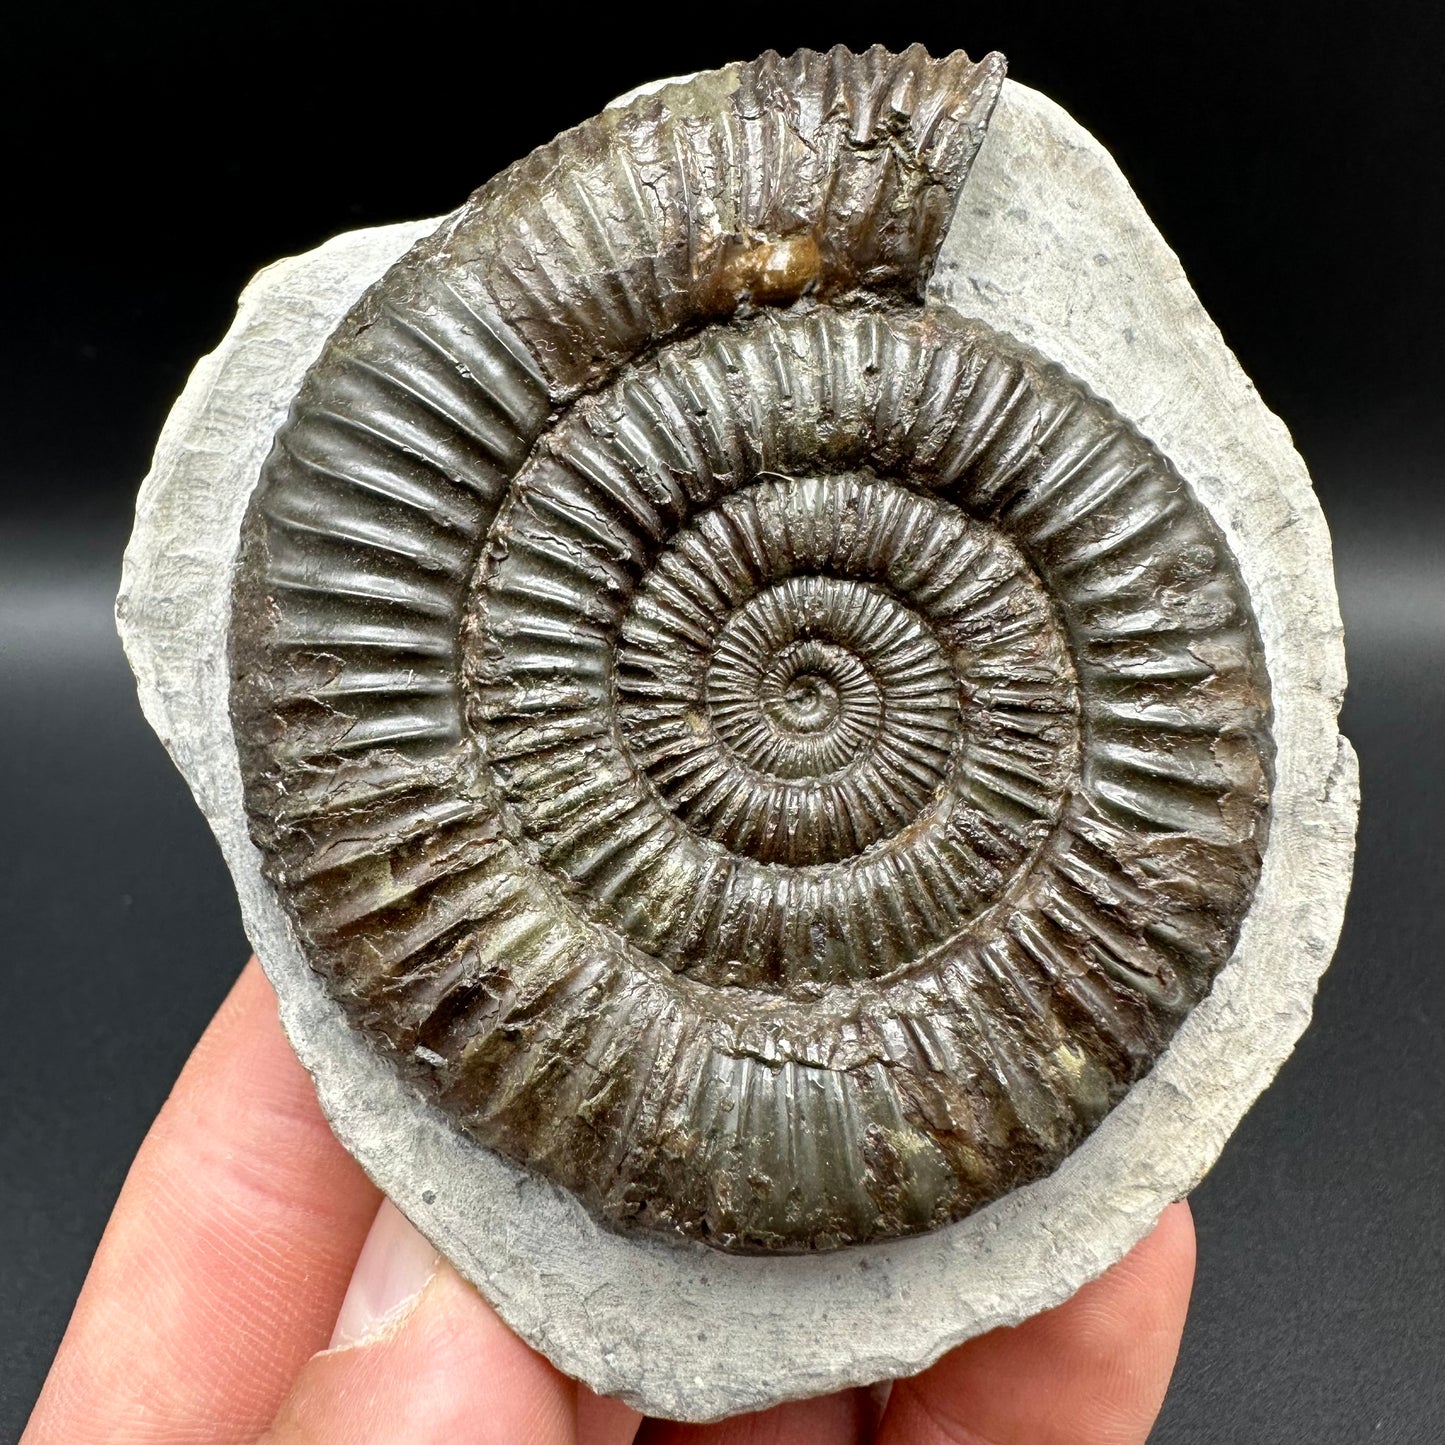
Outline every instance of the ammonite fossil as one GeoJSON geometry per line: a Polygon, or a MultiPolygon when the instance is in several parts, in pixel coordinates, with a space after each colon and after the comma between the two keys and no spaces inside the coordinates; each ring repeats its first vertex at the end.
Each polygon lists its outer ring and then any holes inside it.
{"type": "MultiPolygon", "coordinates": [[[[905,1248],[1063,1171],[1122,1101],[1141,1092],[1258,917],[1268,859],[1301,840],[1301,770],[1281,739],[1301,688],[1320,698],[1331,640],[1281,666],[1278,594],[1219,483],[1229,445],[1171,425],[1216,404],[1171,394],[1152,416],[1111,394],[1084,320],[1039,325],[1026,297],[1076,283],[1027,206],[998,209],[971,182],[1003,84],[1003,61],[914,50],[768,55],[622,101],[499,175],[385,270],[327,334],[234,507],[224,599],[225,709],[269,910],[383,1093],[555,1196],[616,1248],[786,1270],[905,1248]],[[992,265],[1023,275],[1014,291],[968,274],[967,237],[1018,223],[1041,251],[994,244],[992,265]]],[[[432,1185],[411,1212],[456,1256],[469,1252],[464,1205],[434,1217],[432,1185]]],[[[1020,149],[1070,141],[1047,109],[1023,103],[1009,143],[1020,149]]],[[[1343,793],[1328,701],[1330,786],[1343,793]]],[[[1170,305],[1167,266],[1139,263],[1170,305]]],[[[1142,332],[1141,361],[1176,342],[1142,332]]],[[[360,1156],[389,1185],[374,1144],[360,1156]]]]}

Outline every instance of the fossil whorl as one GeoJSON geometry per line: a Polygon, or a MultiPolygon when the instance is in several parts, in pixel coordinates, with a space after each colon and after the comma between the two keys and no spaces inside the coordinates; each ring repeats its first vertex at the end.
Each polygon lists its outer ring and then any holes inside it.
{"type": "Polygon", "coordinates": [[[232,704],[254,834],[308,956],[355,1023],[465,1131],[573,1191],[610,1224],[676,1232],[739,1251],[822,1248],[935,1228],[1054,1168],[1150,1067],[1229,956],[1258,877],[1270,785],[1269,686],[1248,598],[1221,533],[1165,458],[1102,400],[1024,344],[924,300],[924,285],[1001,81],[1002,63],[913,51],[765,56],[606,111],[499,176],[370,291],[325,346],[278,437],[248,512],[234,599],[232,704]]]}

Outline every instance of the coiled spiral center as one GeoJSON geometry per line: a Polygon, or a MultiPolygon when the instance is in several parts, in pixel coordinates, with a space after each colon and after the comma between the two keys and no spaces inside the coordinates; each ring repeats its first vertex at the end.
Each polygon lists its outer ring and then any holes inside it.
{"type": "Polygon", "coordinates": [[[658,708],[657,656],[643,639],[678,646],[676,634],[661,640],[634,623],[620,657],[618,691],[627,740],[666,802],[694,828],[732,849],[770,863],[817,864],[852,856],[916,818],[944,784],[959,719],[957,685],[930,626],[876,583],[816,574],[786,577],[762,588],[717,624],[710,658],[700,651],[686,687],[671,690],[672,709],[658,708]]]}
{"type": "MultiPolygon", "coordinates": [[[[775,660],[765,683],[762,707],[778,732],[790,742],[815,741],[810,735],[825,731],[835,734],[827,741],[835,741],[844,692],[852,692],[855,705],[859,694],[866,694],[866,673],[854,658],[838,649],[830,649],[816,643],[800,643],[775,660]],[[829,674],[834,671],[853,674],[839,684],[829,674]]],[[[812,747],[802,761],[803,772],[814,773],[826,770],[812,747]]]]}

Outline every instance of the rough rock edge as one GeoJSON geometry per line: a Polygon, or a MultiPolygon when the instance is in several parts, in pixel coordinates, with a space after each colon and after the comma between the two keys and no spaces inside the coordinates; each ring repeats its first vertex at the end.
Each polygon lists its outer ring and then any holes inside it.
{"type": "Polygon", "coordinates": [[[349,1030],[302,958],[248,838],[227,704],[226,633],[231,569],[245,501],[303,372],[357,296],[437,220],[351,233],[259,273],[243,295],[232,331],[195,370],[164,429],[139,501],[116,612],[146,713],[205,810],[235,879],[247,930],[281,996],[283,1022],[341,1139],[406,1213],[485,1294],[515,1330],[567,1372],[652,1414],[700,1421],[919,1370],[955,1343],[1058,1303],[1133,1247],[1166,1204],[1194,1186],[1301,1035],[1343,919],[1357,809],[1355,757],[1334,726],[1345,675],[1327,532],[1304,469],[1281,423],[1264,408],[1109,156],[1055,104],[1010,81],[943,251],[933,296],[1039,346],[1092,384],[1170,455],[1227,532],[1257,607],[1275,693],[1278,777],[1265,870],[1235,955],[1155,1069],[1056,1173],[935,1234],[821,1256],[730,1257],[696,1246],[606,1233],[572,1198],[458,1135],[349,1030]]]}

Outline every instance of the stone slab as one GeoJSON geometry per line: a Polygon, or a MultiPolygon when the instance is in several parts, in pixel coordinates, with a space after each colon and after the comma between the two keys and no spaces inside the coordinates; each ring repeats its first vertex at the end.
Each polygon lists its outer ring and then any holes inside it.
{"type": "Polygon", "coordinates": [[[281,997],[283,1023],[340,1138],[387,1193],[523,1337],[568,1373],[649,1413],[699,1421],[919,1370],[958,1342],[1058,1303],[1122,1256],[1210,1168],[1239,1119],[1284,1062],[1309,1020],[1316,984],[1334,949],[1348,888],[1358,798],[1354,755],[1335,729],[1345,672],[1327,529],[1284,425],[1264,407],[1112,160],[1092,138],[1042,95],[1009,81],[934,274],[933,298],[1030,342],[1090,384],[1167,453],[1226,532],[1256,607],[1274,692],[1277,775],[1263,876],[1233,957],[1152,1072],[1054,1174],[933,1235],[824,1255],[757,1258],[605,1231],[571,1197],[459,1135],[350,1030],[303,958],[247,833],[228,709],[227,629],[230,579],[243,510],[291,397],[328,334],[371,282],[439,221],[353,232],[262,271],[244,292],[232,331],[197,367],[167,422],[140,496],[116,614],[145,710],[209,818],[235,880],[247,931],[281,997]]]}

